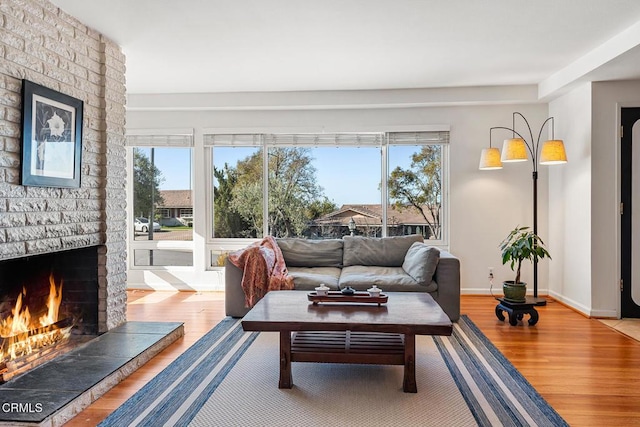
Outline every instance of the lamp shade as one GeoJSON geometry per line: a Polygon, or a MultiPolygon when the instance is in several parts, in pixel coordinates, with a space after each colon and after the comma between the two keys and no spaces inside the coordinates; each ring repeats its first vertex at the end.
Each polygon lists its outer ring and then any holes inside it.
{"type": "Polygon", "coordinates": [[[542,146],[540,156],[540,164],[545,165],[562,164],[567,162],[567,159],[565,150],[564,145],[562,140],[547,140],[542,146]]]}
{"type": "Polygon", "coordinates": [[[500,151],[496,148],[486,148],[482,150],[480,159],[479,168],[481,170],[489,170],[502,169],[502,163],[500,157],[500,151]]]}
{"type": "Polygon", "coordinates": [[[505,139],[503,145],[501,160],[504,162],[513,162],[526,161],[528,157],[527,156],[527,149],[525,141],[521,138],[514,138],[510,139],[505,139]]]}

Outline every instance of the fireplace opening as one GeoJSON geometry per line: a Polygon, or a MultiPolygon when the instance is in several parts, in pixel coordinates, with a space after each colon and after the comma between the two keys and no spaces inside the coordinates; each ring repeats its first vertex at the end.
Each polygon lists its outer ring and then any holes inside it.
{"type": "Polygon", "coordinates": [[[0,261],[0,384],[62,354],[98,334],[98,246],[0,261]]]}

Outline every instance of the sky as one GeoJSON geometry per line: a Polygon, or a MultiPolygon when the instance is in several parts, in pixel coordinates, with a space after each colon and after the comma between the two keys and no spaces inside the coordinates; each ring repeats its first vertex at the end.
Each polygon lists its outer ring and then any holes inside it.
{"type": "MultiPolygon", "coordinates": [[[[381,199],[379,188],[381,165],[380,147],[343,147],[325,147],[311,148],[311,154],[314,159],[313,163],[316,168],[317,184],[324,188],[324,194],[338,206],[345,204],[379,204],[381,199]]],[[[160,190],[179,190],[192,188],[190,181],[191,171],[190,148],[155,148],[154,153],[154,162],[162,172],[164,180],[160,186],[160,190]]],[[[254,147],[215,147],[214,152],[214,164],[219,168],[226,162],[234,166],[240,161],[258,149],[254,147]]],[[[411,154],[419,150],[417,146],[392,146],[389,154],[390,170],[399,165],[405,168],[409,165],[411,154]]]]}
{"type": "MultiPolygon", "coordinates": [[[[187,148],[166,148],[162,147],[154,149],[154,162],[156,166],[162,173],[164,180],[160,186],[160,190],[178,190],[191,189],[191,175],[192,171],[191,164],[191,149],[187,148]]],[[[139,148],[149,157],[150,148],[141,147],[139,148]]]]}

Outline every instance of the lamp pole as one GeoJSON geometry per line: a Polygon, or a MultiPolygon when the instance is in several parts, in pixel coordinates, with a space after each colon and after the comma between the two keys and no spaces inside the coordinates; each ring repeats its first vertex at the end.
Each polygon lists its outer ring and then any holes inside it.
{"type": "MultiPolygon", "coordinates": [[[[534,169],[532,173],[533,189],[533,231],[536,236],[538,236],[537,225],[538,221],[537,196],[537,189],[538,177],[537,164],[534,158],[534,169]]],[[[534,290],[533,297],[536,305],[541,306],[546,305],[546,300],[538,297],[538,258],[534,254],[533,266],[533,270],[534,290]]],[[[534,244],[535,245],[537,241],[535,241],[534,244]]]]}

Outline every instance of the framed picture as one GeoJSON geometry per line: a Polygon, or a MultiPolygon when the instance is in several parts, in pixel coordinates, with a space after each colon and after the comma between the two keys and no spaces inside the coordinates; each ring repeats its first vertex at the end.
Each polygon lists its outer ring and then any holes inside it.
{"type": "Polygon", "coordinates": [[[29,186],[64,187],[80,187],[80,173],[82,146],[83,101],[23,79],[22,92],[22,164],[21,179],[22,185],[29,186]]]}

